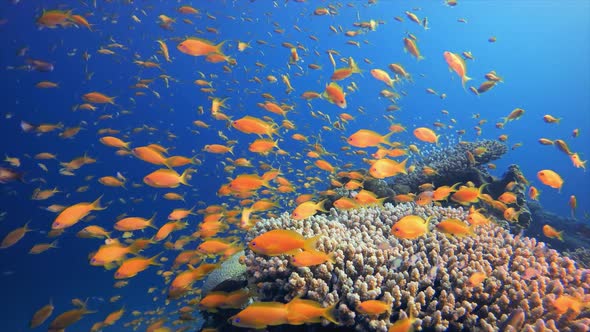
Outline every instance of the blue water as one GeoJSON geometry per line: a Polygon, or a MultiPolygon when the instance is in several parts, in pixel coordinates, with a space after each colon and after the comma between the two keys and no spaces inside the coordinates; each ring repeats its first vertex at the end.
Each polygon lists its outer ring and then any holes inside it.
{"type": "MultiPolygon", "coordinates": [[[[389,124],[382,116],[392,115],[409,130],[394,137],[398,141],[416,144],[425,151],[433,148],[416,142],[411,129],[439,121],[451,126],[451,119],[457,120],[453,128],[439,130],[443,147],[460,140],[495,139],[503,133],[509,136],[507,144],[523,143],[497,161],[493,175],[501,175],[510,164],[518,164],[531,183],[541,190],[540,202],[547,211],[569,216],[568,198],[574,194],[578,201],[578,219],[588,210],[590,179],[583,169],[575,169],[567,156],[554,147],[539,145],[538,138],[562,139],[585,160],[590,158],[590,3],[583,1],[461,1],[453,9],[440,1],[380,1],[376,4],[327,2],[301,3],[277,1],[197,1],[182,4],[200,9],[200,15],[181,15],[175,11],[180,4],[166,1],[114,2],[97,1],[97,5],[75,1],[56,2],[42,1],[0,4],[0,56],[0,116],[1,154],[20,158],[27,183],[2,184],[0,210],[8,215],[0,223],[0,237],[30,220],[34,230],[12,248],[0,250],[0,292],[4,303],[0,312],[3,331],[26,331],[32,314],[51,299],[57,308],[44,327],[58,314],[71,308],[71,298],[89,299],[88,308],[96,311],[67,330],[83,331],[124,305],[127,311],[120,322],[105,331],[126,331],[122,324],[134,319],[129,312],[163,309],[166,288],[156,266],[129,280],[128,287],[113,289],[113,272],[88,265],[88,255],[102,244],[101,240],[75,238],[75,233],[89,223],[77,224],[59,237],[59,247],[37,256],[26,254],[33,244],[53,241],[45,237],[56,215],[39,208],[51,204],[69,205],[92,200],[103,194],[107,210],[95,212],[95,223],[108,227],[121,213],[147,217],[158,211],[158,226],[172,209],[225,203],[235,209],[239,201],[214,195],[227,178],[251,170],[238,168],[234,174],[224,173],[227,157],[201,152],[205,144],[224,144],[217,131],[239,141],[234,149],[235,157],[247,157],[256,165],[261,160],[281,169],[289,180],[298,185],[297,194],[325,190],[327,183],[305,190],[296,171],[326,179],[326,173],[315,168],[305,172],[307,145],[289,138],[295,132],[311,137],[337,156],[326,159],[336,166],[352,163],[365,168],[362,158],[339,149],[347,144],[343,139],[361,128],[386,133],[389,124]],[[121,137],[134,147],[154,143],[173,148],[171,153],[197,157],[203,162],[188,186],[174,191],[185,194],[186,203],[163,200],[160,195],[170,190],[128,186],[128,190],[105,187],[96,182],[96,178],[121,172],[130,183],[141,183],[144,176],[157,168],[131,156],[120,157],[97,140],[99,128],[119,129],[121,137]],[[286,117],[298,126],[295,131],[282,131],[279,146],[291,155],[258,157],[246,149],[255,136],[241,133],[210,117],[208,95],[191,82],[199,78],[198,72],[204,73],[216,89],[214,97],[229,98],[227,114],[236,119],[246,115],[269,116],[279,123],[283,119],[258,107],[264,92],[274,95],[278,101],[296,106],[286,117]],[[310,115],[310,111],[326,113],[335,121],[342,110],[323,100],[305,101],[298,96],[308,90],[322,92],[333,71],[326,52],[329,48],[339,51],[342,57],[353,57],[364,72],[340,83],[344,86],[354,81],[360,89],[347,95],[348,113],[356,117],[343,131],[322,129],[326,122],[310,115]],[[222,64],[211,64],[177,51],[176,44],[186,36],[197,36],[217,42],[225,40],[224,52],[238,61],[230,73],[223,73],[222,64]],[[472,51],[475,61],[467,61],[468,75],[474,79],[466,85],[479,86],[485,73],[495,70],[505,81],[479,97],[463,89],[459,77],[448,69],[442,53],[472,51]],[[400,90],[408,94],[399,100],[400,112],[384,112],[390,102],[378,95],[387,86],[371,77],[369,69],[386,69],[390,63],[401,63],[412,76],[414,82],[401,84],[400,90]],[[41,29],[34,23],[44,10],[64,8],[86,16],[94,31],[81,27],[41,29]],[[37,152],[54,152],[62,162],[87,153],[99,162],[84,166],[73,177],[59,175],[57,161],[31,159],[37,152]],[[21,132],[20,120],[34,124],[62,122],[66,128],[82,124],[83,129],[72,139],[60,139],[57,131],[41,135],[21,132]],[[80,96],[94,90],[116,97],[116,105],[99,106],[95,112],[72,111],[72,107],[83,102],[80,96]],[[353,38],[329,31],[329,25],[353,31],[352,22],[372,20],[385,22],[375,30],[353,38]],[[145,96],[133,96],[136,90],[129,88],[140,78],[155,78],[162,73],[172,77],[168,87],[158,78],[149,86],[161,95],[159,99],[147,90],[145,96]],[[551,169],[561,174],[565,182],[561,191],[542,185],[535,175],[540,169],[551,169]],[[9,70],[8,66],[23,66],[27,58],[41,59],[55,64],[52,72],[9,70]],[[424,61],[418,61],[403,51],[403,39],[408,32],[416,36],[424,61]],[[285,42],[302,45],[307,51],[299,50],[302,70],[288,66],[289,50],[280,45],[285,42]],[[31,192],[41,185],[45,190],[56,186],[63,192],[46,201],[30,201],[31,192]],[[493,125],[518,107],[527,111],[521,119],[508,123],[502,131],[493,125]],[[318,5],[338,5],[337,15],[320,17],[311,14],[318,5]],[[428,31],[404,17],[406,9],[429,19],[428,31]],[[141,69],[132,61],[149,59],[155,54],[163,69],[141,69]],[[158,52],[157,38],[166,41],[173,62],[167,64],[158,52]],[[157,23],[160,13],[176,19],[172,30],[162,29],[157,23]],[[113,50],[115,55],[98,54],[96,50],[116,41],[126,48],[113,50]],[[42,79],[59,83],[59,89],[38,89],[33,86],[42,79]],[[288,73],[295,92],[287,95],[280,75],[288,73]],[[559,124],[545,124],[542,118],[546,113],[562,119],[559,124]],[[252,47],[241,53],[236,49],[237,41],[250,41],[252,47]],[[448,96],[444,100],[424,92],[428,87],[448,96]],[[473,128],[480,119],[486,119],[479,137],[473,128]],[[193,120],[201,120],[211,125],[208,129],[194,127],[193,120]],[[132,133],[133,129],[146,125],[158,130],[132,133]],[[274,84],[266,83],[265,77],[272,74],[280,80],[274,84]],[[306,68],[311,62],[323,66],[319,71],[306,68]],[[114,294],[123,296],[118,303],[107,302],[114,294]],[[571,132],[579,127],[581,136],[572,139],[571,132]],[[86,192],[76,193],[78,186],[90,185],[86,192]],[[360,47],[344,44],[349,40],[360,41],[360,47]],[[25,57],[16,54],[23,47],[29,48],[25,57]],[[103,114],[113,114],[113,119],[98,120],[103,114]],[[37,162],[46,164],[50,172],[39,169],[37,162]],[[145,292],[150,286],[159,288],[152,295],[145,292]],[[216,28],[219,34],[204,32],[207,27],[216,28]],[[86,50],[91,56],[87,62],[81,56],[86,50]],[[193,26],[182,22],[183,17],[194,21],[193,26]],[[455,131],[465,128],[466,134],[459,137],[455,131]],[[206,110],[203,116],[196,112],[200,105],[206,110]],[[401,24],[393,19],[394,15],[405,18],[401,24]],[[141,18],[141,23],[133,22],[131,14],[141,18]],[[498,37],[494,44],[487,41],[490,36],[498,37]],[[457,18],[466,18],[468,23],[458,23],[457,18]],[[252,81],[256,75],[264,84],[252,81]],[[41,178],[48,184],[32,181],[41,178]],[[256,44],[263,39],[268,45],[256,44]]],[[[173,241],[194,231],[200,217],[191,217],[189,228],[172,234],[173,241]]],[[[281,212],[293,210],[292,195],[284,195],[281,212]]],[[[154,245],[143,254],[148,257],[161,251],[161,245],[154,245]]],[[[168,314],[179,308],[174,301],[164,309],[168,314]]],[[[172,261],[176,252],[166,253],[172,261]]],[[[148,229],[142,237],[154,235],[148,229]]]]}

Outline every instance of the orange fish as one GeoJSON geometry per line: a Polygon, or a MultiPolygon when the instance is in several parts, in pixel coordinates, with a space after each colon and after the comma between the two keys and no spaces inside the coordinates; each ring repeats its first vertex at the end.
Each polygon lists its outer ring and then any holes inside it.
{"type": "Polygon", "coordinates": [[[400,174],[400,173],[407,174],[406,168],[406,164],[408,159],[406,159],[400,163],[394,160],[384,158],[376,161],[370,166],[369,172],[372,176],[378,179],[381,179],[394,176],[400,174]]]}
{"type": "Polygon", "coordinates": [[[409,215],[402,218],[394,224],[391,230],[392,234],[399,238],[408,239],[415,239],[429,232],[428,225],[433,216],[429,216],[427,220],[424,219],[416,215],[409,215]]]}
{"type": "Polygon", "coordinates": [[[124,308],[121,308],[121,309],[110,313],[103,321],[103,326],[109,326],[113,325],[121,318],[125,311],[124,308]]]}
{"type": "Polygon", "coordinates": [[[536,187],[532,186],[530,186],[528,194],[529,194],[529,198],[533,200],[538,200],[538,198],[540,194],[540,192],[536,187]]]}
{"type": "Polygon", "coordinates": [[[442,221],[435,226],[437,230],[447,235],[450,235],[458,237],[471,236],[475,235],[472,228],[467,225],[459,219],[447,219],[442,221]]]}
{"type": "Polygon", "coordinates": [[[483,190],[487,184],[482,184],[479,188],[473,187],[462,186],[451,196],[451,200],[458,203],[462,205],[469,205],[478,202],[481,197],[483,190]]]}
{"type": "Polygon", "coordinates": [[[88,311],[84,304],[79,308],[73,309],[65,312],[56,317],[49,325],[48,330],[51,331],[64,331],[68,327],[81,319],[84,315],[97,312],[95,311],[88,311]]]}
{"type": "Polygon", "coordinates": [[[547,169],[538,171],[537,176],[542,183],[550,187],[558,189],[560,193],[564,182],[560,175],[557,173],[551,170],[547,169]]]}
{"type": "Polygon", "coordinates": [[[549,225],[544,225],[542,230],[543,230],[544,235],[550,238],[556,238],[560,240],[560,241],[564,241],[563,238],[563,231],[557,231],[556,229],[549,225]]]}
{"type": "Polygon", "coordinates": [[[204,310],[210,312],[217,312],[217,309],[224,305],[226,301],[227,297],[227,293],[220,291],[214,291],[216,292],[211,292],[201,299],[198,305],[200,310],[204,310]]]}
{"type": "Polygon", "coordinates": [[[151,265],[161,265],[155,260],[162,254],[159,254],[150,258],[138,257],[134,257],[124,261],[120,267],[117,270],[114,275],[115,279],[122,279],[134,277],[134,276],[148,268],[151,265]]]}
{"type": "Polygon", "coordinates": [[[433,143],[434,143],[438,144],[438,140],[440,136],[441,135],[436,135],[434,131],[428,128],[424,127],[419,127],[414,130],[413,133],[415,137],[424,142],[433,143]]]}
{"type": "Polygon", "coordinates": [[[385,303],[384,301],[376,300],[369,300],[361,302],[357,305],[356,310],[358,313],[372,316],[376,316],[382,314],[386,312],[391,312],[392,308],[392,304],[385,303]]]}
{"type": "Polygon", "coordinates": [[[328,85],[327,85],[322,97],[329,101],[330,103],[335,104],[339,107],[343,109],[347,107],[346,97],[346,93],[344,93],[341,87],[335,82],[332,82],[328,85]]]}
{"type": "Polygon", "coordinates": [[[0,249],[8,248],[9,247],[15,244],[23,238],[26,233],[32,231],[32,229],[28,228],[28,221],[24,226],[16,229],[12,231],[4,237],[4,238],[0,244],[0,249]]]}
{"type": "Polygon", "coordinates": [[[143,180],[144,183],[152,187],[159,188],[175,188],[182,184],[189,186],[191,185],[187,182],[190,177],[190,175],[193,171],[192,169],[188,169],[184,171],[180,176],[176,171],[169,169],[159,169],[145,176],[143,180]]]}
{"type": "Polygon", "coordinates": [[[72,226],[85,217],[92,211],[103,210],[107,207],[100,207],[100,202],[101,196],[92,203],[88,202],[84,202],[72,205],[63,210],[56,218],[52,224],[52,229],[62,229],[67,228],[72,226]]]}
{"type": "Polygon", "coordinates": [[[333,206],[338,209],[342,209],[343,210],[357,208],[358,204],[354,199],[346,197],[342,197],[337,200],[333,202],[333,206]]]}
{"type": "Polygon", "coordinates": [[[223,54],[221,48],[226,41],[223,41],[216,45],[209,41],[204,39],[191,37],[178,44],[177,49],[183,53],[193,56],[204,56],[208,55],[212,53],[216,53],[223,54]]]}
{"type": "Polygon", "coordinates": [[[413,330],[413,326],[417,319],[410,315],[411,316],[403,319],[400,319],[393,324],[389,327],[388,332],[412,332],[413,330]]]}
{"type": "MultiPolygon", "coordinates": [[[[467,76],[467,67],[465,62],[461,56],[457,54],[446,51],[443,54],[443,55],[450,69],[456,72],[459,77],[461,78],[462,82],[463,88],[465,88],[465,83],[469,80],[471,80],[471,78],[467,76]]],[[[482,92],[484,91],[479,91],[482,92]]]]}
{"type": "Polygon", "coordinates": [[[392,88],[395,82],[389,75],[388,73],[383,70],[379,69],[372,69],[370,72],[371,74],[374,78],[383,82],[388,86],[392,88]]]}
{"type": "Polygon", "coordinates": [[[470,224],[475,226],[480,225],[489,224],[490,220],[482,214],[472,206],[471,205],[467,219],[467,220],[470,224]]]}
{"type": "Polygon", "coordinates": [[[110,136],[104,136],[99,139],[100,142],[107,146],[112,147],[119,148],[123,148],[127,150],[129,150],[129,142],[125,142],[120,139],[116,137],[110,136]]]}
{"type": "Polygon", "coordinates": [[[581,313],[583,307],[590,307],[590,303],[585,303],[581,300],[575,297],[568,295],[559,295],[559,297],[553,301],[553,306],[556,312],[561,315],[567,313],[568,309],[572,311],[577,315],[581,313]]]}
{"type": "Polygon", "coordinates": [[[124,218],[120,220],[115,223],[114,228],[119,231],[131,231],[142,230],[147,227],[156,228],[153,223],[156,216],[155,212],[150,219],[147,219],[139,217],[130,217],[124,218]]]}
{"type": "Polygon", "coordinates": [[[71,17],[71,10],[67,11],[55,10],[50,10],[48,11],[43,11],[43,14],[38,18],[36,23],[42,27],[51,28],[56,28],[58,25],[62,27],[67,27],[70,21],[68,21],[71,17]]]}
{"type": "Polygon", "coordinates": [[[267,122],[258,118],[248,116],[242,118],[232,122],[232,126],[238,130],[244,133],[249,134],[266,135],[272,138],[272,134],[277,134],[277,129],[278,129],[276,124],[267,122]]]}
{"type": "Polygon", "coordinates": [[[295,208],[291,215],[292,219],[299,220],[305,219],[314,215],[318,211],[327,213],[328,211],[324,209],[324,200],[320,201],[320,202],[316,203],[312,201],[308,201],[300,204],[295,208]]]}
{"type": "Polygon", "coordinates": [[[114,101],[115,97],[110,97],[98,92],[89,92],[91,93],[84,94],[82,97],[83,100],[89,103],[103,104],[107,103],[115,105],[114,101]]]}
{"type": "Polygon", "coordinates": [[[425,57],[421,56],[420,52],[414,40],[413,40],[409,38],[403,38],[405,50],[411,54],[419,60],[423,60],[424,58],[425,57]]]}
{"type": "Polygon", "coordinates": [[[171,233],[174,231],[184,229],[188,224],[179,220],[175,221],[169,222],[159,228],[156,234],[153,238],[154,241],[160,241],[166,238],[171,233]]]}
{"type": "Polygon", "coordinates": [[[507,191],[498,197],[498,200],[506,204],[512,204],[516,203],[517,199],[517,197],[515,193],[507,191]]]}
{"type": "Polygon", "coordinates": [[[475,287],[479,285],[486,279],[487,279],[487,274],[486,276],[485,272],[476,272],[472,274],[467,281],[467,286],[471,287],[475,287]]]}
{"type": "Polygon", "coordinates": [[[587,163],[587,159],[586,161],[582,161],[580,158],[578,153],[572,153],[571,155],[570,153],[570,158],[575,168],[583,168],[585,172],[586,169],[586,167],[585,164],[587,163]]]}
{"type": "Polygon", "coordinates": [[[516,108],[506,117],[503,118],[503,124],[505,124],[509,121],[511,121],[519,119],[525,112],[525,110],[520,108],[516,108]]]}
{"type": "Polygon", "coordinates": [[[315,251],[316,242],[320,239],[321,235],[317,235],[311,238],[306,239],[300,234],[294,231],[276,229],[278,230],[272,230],[258,236],[249,243],[249,248],[256,253],[271,256],[276,256],[284,254],[295,254],[301,249],[309,251],[315,251]]]}
{"type": "Polygon", "coordinates": [[[288,314],[287,305],[279,302],[254,302],[234,316],[230,317],[228,321],[233,325],[239,327],[259,329],[263,329],[269,326],[273,326],[285,324],[288,322],[288,314]]]}
{"type": "Polygon", "coordinates": [[[271,188],[271,187],[267,180],[261,177],[256,174],[240,174],[228,184],[229,189],[233,192],[242,193],[254,191],[259,189],[262,187],[271,188]]]}
{"type": "Polygon", "coordinates": [[[388,197],[378,198],[376,194],[370,191],[364,189],[360,191],[359,191],[354,198],[354,199],[358,204],[363,205],[371,205],[375,204],[382,205],[383,203],[387,198],[388,197]]]}
{"type": "Polygon", "coordinates": [[[329,321],[339,326],[339,324],[334,315],[334,311],[337,305],[337,303],[325,308],[323,308],[317,301],[295,298],[288,303],[287,304],[287,311],[288,309],[287,320],[289,325],[299,325],[304,324],[319,323],[321,322],[320,318],[324,318],[329,321]]]}
{"type": "Polygon", "coordinates": [[[50,317],[53,312],[54,308],[54,307],[51,300],[50,303],[42,307],[42,308],[35,312],[35,313],[31,319],[29,326],[31,328],[35,328],[41,325],[50,317]]]}
{"type": "Polygon", "coordinates": [[[361,129],[356,132],[348,137],[347,141],[350,145],[361,148],[378,146],[380,144],[393,145],[389,141],[389,137],[395,132],[391,132],[385,135],[381,135],[376,132],[371,130],[361,129]]]}
{"type": "Polygon", "coordinates": [[[433,200],[436,201],[447,200],[449,195],[454,192],[456,191],[456,187],[461,183],[457,183],[452,186],[444,186],[436,188],[433,193],[433,200]]]}
{"type": "Polygon", "coordinates": [[[319,251],[314,250],[312,251],[303,251],[296,254],[291,257],[291,264],[298,267],[306,267],[313,266],[321,264],[328,262],[334,263],[333,253],[326,254],[326,253],[319,251]]]}

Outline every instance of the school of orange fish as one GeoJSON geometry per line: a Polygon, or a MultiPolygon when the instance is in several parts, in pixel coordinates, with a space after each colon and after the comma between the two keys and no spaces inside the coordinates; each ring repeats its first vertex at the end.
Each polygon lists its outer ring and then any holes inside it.
{"type": "MultiPolygon", "coordinates": [[[[96,322],[91,331],[100,331],[126,318],[125,327],[147,327],[147,331],[169,331],[167,320],[171,317],[179,324],[191,320],[194,310],[242,309],[254,293],[245,289],[229,293],[215,292],[201,298],[197,283],[218,267],[221,262],[246,247],[239,236],[263,218],[274,217],[288,209],[293,219],[304,219],[326,210],[320,196],[336,195],[327,185],[358,191],[354,198],[342,197],[333,203],[337,210],[383,204],[384,198],[362,188],[366,178],[387,179],[412,172],[435,173],[436,169],[411,166],[412,159],[421,155],[420,146],[438,146],[440,135],[463,135],[465,130],[450,131],[456,121],[444,110],[450,124],[437,123],[413,128],[413,141],[393,141],[394,135],[407,131],[403,124],[395,122],[394,112],[402,112],[398,102],[406,95],[404,89],[423,77],[408,73],[403,64],[423,60],[417,36],[409,32],[398,43],[409,54],[395,63],[373,63],[369,58],[357,59],[345,55],[347,50],[324,49],[316,36],[302,25],[284,26],[277,22],[269,23],[269,40],[223,40],[221,20],[253,22],[253,18],[215,15],[199,10],[198,6],[182,5],[175,12],[158,13],[156,8],[146,9],[137,8],[128,20],[138,29],[145,25],[159,24],[163,37],[153,40],[153,53],[147,57],[123,53],[132,46],[116,42],[116,36],[103,36],[104,44],[81,53],[89,90],[72,101],[74,112],[88,112],[88,122],[68,128],[62,122],[39,123],[23,118],[20,124],[24,135],[58,135],[65,140],[96,132],[96,140],[118,156],[120,172],[96,176],[85,173],[83,166],[96,163],[102,147],[66,162],[50,151],[26,151],[20,156],[6,156],[0,171],[0,184],[21,180],[33,188],[31,200],[55,202],[45,208],[56,215],[43,222],[35,221],[34,229],[47,230],[47,238],[57,238],[65,232],[75,232],[79,238],[98,239],[96,252],[89,253],[89,264],[98,268],[113,269],[114,288],[123,287],[151,266],[157,266],[164,283],[159,289],[167,304],[181,301],[185,304],[171,313],[157,312],[155,317],[123,308],[96,322]],[[173,151],[171,143],[178,137],[170,130],[162,130],[148,124],[134,128],[110,128],[102,123],[117,125],[116,118],[132,114],[136,98],[163,98],[171,85],[194,84],[208,103],[200,105],[191,117],[194,132],[204,131],[217,132],[218,142],[204,145],[202,151],[173,151]],[[130,97],[113,97],[113,90],[94,91],[90,65],[96,56],[108,56],[140,69],[130,97]],[[357,94],[363,81],[373,79],[383,82],[385,87],[376,93],[387,104],[382,112],[390,131],[383,134],[369,129],[347,130],[348,124],[362,121],[366,109],[349,110],[347,101],[357,94]],[[168,212],[155,209],[152,216],[126,215],[124,197],[105,205],[98,196],[94,202],[80,202],[77,194],[97,187],[109,197],[115,191],[137,204],[145,203],[144,198],[134,195],[134,189],[152,187],[155,202],[162,199],[178,202],[178,208],[168,212]],[[219,177],[229,178],[217,191],[218,205],[208,205],[193,198],[191,190],[207,180],[198,173],[204,163],[217,163],[219,177]],[[81,184],[74,192],[23,175],[22,158],[32,159],[41,170],[76,178],[81,184]],[[259,90],[247,92],[259,100],[259,109],[250,109],[247,115],[236,117],[238,80],[236,74],[259,86],[259,90]],[[193,83],[175,80],[175,59],[198,56],[193,83]],[[139,184],[125,168],[132,157],[154,166],[139,184]],[[325,71],[328,77],[308,91],[310,84],[298,85],[296,80],[314,71],[325,71]],[[266,68],[263,56],[284,57],[284,68],[266,68]],[[105,209],[118,211],[119,217],[114,221],[93,219],[105,209]],[[254,69],[240,65],[241,58],[259,56],[254,69]],[[344,141],[339,151],[322,144],[331,138],[344,141]],[[279,96],[264,91],[267,87],[282,84],[285,90],[279,96]],[[310,120],[321,124],[321,132],[309,132],[304,125],[310,120]],[[153,141],[134,140],[136,134],[149,132],[153,141]],[[283,150],[278,143],[298,144],[298,150],[283,150]],[[149,248],[161,253],[150,257],[141,253],[149,248]],[[299,39],[282,39],[287,32],[299,39]],[[351,180],[343,184],[337,180],[344,177],[351,180]],[[344,157],[358,162],[342,163],[344,157]]],[[[422,192],[396,195],[395,200],[423,205],[452,201],[469,209],[468,223],[457,219],[444,220],[434,227],[418,216],[407,216],[396,223],[390,232],[397,237],[413,240],[433,230],[453,236],[470,236],[474,227],[493,221],[485,215],[486,208],[503,211],[506,220],[514,222],[519,212],[509,205],[517,200],[510,183],[500,197],[490,197],[484,189],[465,182],[443,187],[425,183],[422,192]]],[[[390,29],[397,23],[407,30],[429,30],[428,18],[417,7],[399,11],[390,21],[366,19],[335,24],[333,18],[345,11],[356,11],[355,7],[376,5],[376,1],[321,6],[301,13],[342,38],[345,45],[370,48],[367,38],[378,29],[390,29]]],[[[311,300],[295,299],[289,303],[255,302],[229,319],[234,326],[261,328],[272,325],[318,323],[322,317],[338,325],[330,310],[311,300]]],[[[331,254],[314,250],[317,238],[305,239],[294,231],[278,230],[265,233],[246,245],[259,255],[289,255],[291,264],[302,267],[323,264],[332,260],[331,254]]],[[[77,29],[96,34],[110,21],[94,15],[96,3],[42,11],[36,19],[40,36],[53,29],[77,29]]],[[[458,84],[454,75],[458,76],[467,96],[484,94],[504,81],[495,71],[489,71],[480,87],[469,86],[468,62],[474,59],[473,53],[455,50],[433,55],[427,60],[450,68],[449,84],[458,84]]],[[[29,326],[34,329],[48,321],[49,331],[62,331],[92,312],[82,300],[73,299],[74,309],[55,314],[52,302],[35,312],[29,326]]],[[[51,60],[33,59],[26,48],[17,51],[26,63],[8,69],[45,73],[59,70],[51,60]]],[[[540,144],[553,145],[570,158],[574,168],[585,168],[585,162],[562,140],[539,139],[540,144]]],[[[6,249],[21,241],[32,228],[28,223],[15,230],[1,230],[4,235],[0,248],[6,249]]],[[[541,184],[560,190],[564,182],[560,175],[550,169],[541,169],[536,175],[541,184]]],[[[370,299],[357,307],[358,314],[377,315],[390,309],[383,302],[370,299]]],[[[495,126],[500,129],[525,115],[525,110],[517,107],[495,126]]],[[[30,255],[57,249],[57,240],[33,245],[30,255]]],[[[409,331],[413,317],[394,323],[389,331],[409,331]]],[[[546,224],[542,229],[546,237],[563,239],[563,233],[546,224]]],[[[60,89],[59,82],[39,80],[35,89],[60,89]]],[[[487,277],[477,272],[468,281],[475,286],[487,277]]],[[[538,200],[541,192],[531,184],[528,198],[538,200]]],[[[541,120],[557,126],[560,119],[548,114],[541,120]]],[[[456,0],[446,0],[440,11],[459,5],[456,0]]],[[[562,307],[582,305],[564,297],[562,307]]],[[[573,194],[569,202],[573,215],[578,204],[573,194]]],[[[485,152],[477,149],[468,153],[470,160],[485,152]]],[[[479,136],[486,120],[480,119],[475,129],[479,136]]],[[[429,89],[425,92],[446,99],[446,94],[429,89]]],[[[496,37],[481,37],[489,43],[496,42],[496,37]]],[[[505,143],[509,134],[501,134],[498,139],[505,143]]],[[[459,17],[456,24],[467,24],[467,20],[459,17]]],[[[571,135],[578,138],[578,128],[571,135]]]]}

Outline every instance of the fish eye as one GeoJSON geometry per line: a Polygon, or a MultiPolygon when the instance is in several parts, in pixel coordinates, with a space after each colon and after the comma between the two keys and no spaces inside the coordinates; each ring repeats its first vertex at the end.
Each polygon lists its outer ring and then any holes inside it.
{"type": "Polygon", "coordinates": [[[252,246],[256,246],[256,244],[253,240],[251,243],[252,246]]]}
{"type": "Polygon", "coordinates": [[[239,323],[240,322],[240,318],[236,317],[237,318],[234,318],[233,322],[235,323],[239,323]]]}

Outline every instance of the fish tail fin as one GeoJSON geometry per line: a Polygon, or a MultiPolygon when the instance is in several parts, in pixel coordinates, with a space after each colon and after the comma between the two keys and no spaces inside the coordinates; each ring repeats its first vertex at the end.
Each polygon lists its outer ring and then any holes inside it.
{"type": "Polygon", "coordinates": [[[158,227],[153,224],[153,220],[154,221],[157,214],[157,212],[154,212],[154,213],[150,219],[149,219],[147,223],[149,225],[147,226],[155,229],[159,229],[158,227]]]}
{"type": "Polygon", "coordinates": [[[478,197],[480,197],[481,198],[484,188],[489,184],[487,183],[485,183],[481,185],[478,191],[478,197]]]}
{"type": "Polygon", "coordinates": [[[557,232],[557,238],[561,241],[563,242],[564,241],[563,236],[563,231],[559,231],[561,232],[557,232]]]}
{"type": "Polygon", "coordinates": [[[336,303],[326,308],[325,309],[321,316],[332,323],[337,325],[341,325],[340,324],[336,318],[335,315],[336,311],[336,307],[338,303],[336,303]]]}
{"type": "Polygon", "coordinates": [[[460,182],[458,182],[454,184],[449,188],[454,192],[456,191],[456,187],[462,183],[460,182]]]}
{"type": "Polygon", "coordinates": [[[425,59],[425,57],[420,55],[420,56],[417,57],[417,60],[420,61],[425,59]]]}
{"type": "Polygon", "coordinates": [[[158,257],[162,255],[165,252],[161,252],[152,257],[150,259],[149,257],[150,265],[161,266],[162,264],[157,262],[158,257]]]}
{"type": "Polygon", "coordinates": [[[358,65],[351,56],[349,59],[349,65],[352,72],[352,73],[356,73],[361,74],[362,72],[362,71],[358,66],[358,65]]]}
{"type": "Polygon", "coordinates": [[[107,208],[100,205],[100,201],[103,196],[102,194],[100,197],[95,200],[95,201],[91,203],[92,209],[93,210],[103,210],[107,208]]]}
{"type": "Polygon", "coordinates": [[[220,54],[224,54],[223,53],[221,50],[222,46],[224,45],[226,41],[223,41],[221,42],[216,45],[215,46],[216,52],[220,54]]]}
{"type": "Polygon", "coordinates": [[[181,174],[180,179],[180,183],[185,184],[183,185],[191,186],[187,181],[189,180],[191,175],[194,170],[190,168],[188,168],[181,174]]]}
{"type": "Polygon", "coordinates": [[[332,263],[333,264],[335,263],[334,252],[330,252],[328,255],[328,261],[332,263]]]}
{"type": "Polygon", "coordinates": [[[308,239],[306,239],[304,240],[304,244],[303,249],[306,251],[317,251],[316,246],[317,243],[322,236],[322,234],[320,234],[308,239]]]}
{"type": "Polygon", "coordinates": [[[383,136],[383,144],[385,144],[391,146],[392,144],[389,140],[390,137],[395,133],[394,131],[390,131],[390,132],[383,136]]]}
{"type": "Polygon", "coordinates": [[[431,220],[433,217],[434,216],[429,216],[425,221],[427,233],[430,233],[431,231],[429,226],[431,222],[431,220]]]}
{"type": "Polygon", "coordinates": [[[462,83],[464,90],[465,88],[465,83],[470,80],[473,79],[467,76],[468,75],[463,75],[462,78],[462,83]]]}
{"type": "Polygon", "coordinates": [[[407,158],[400,163],[401,168],[402,166],[401,173],[406,174],[407,174],[407,169],[406,165],[409,159],[410,158],[407,158]]]}
{"type": "Polygon", "coordinates": [[[317,210],[322,212],[326,212],[326,213],[330,211],[325,210],[324,204],[325,204],[326,199],[325,199],[321,201],[316,204],[316,206],[317,210]]]}

